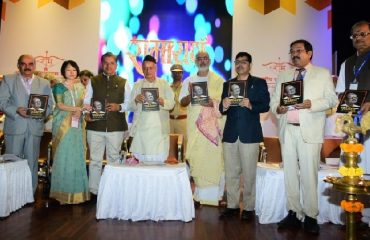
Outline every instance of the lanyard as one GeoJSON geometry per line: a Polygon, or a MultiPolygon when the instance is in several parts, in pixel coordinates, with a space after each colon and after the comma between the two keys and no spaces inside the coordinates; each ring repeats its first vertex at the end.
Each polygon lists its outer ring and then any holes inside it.
{"type": "Polygon", "coordinates": [[[361,63],[360,67],[356,70],[356,69],[355,65],[353,68],[354,78],[355,79],[354,82],[357,82],[357,80],[356,80],[360,73],[360,72],[365,64],[366,64],[370,57],[370,51],[365,58],[365,60],[361,63]]]}

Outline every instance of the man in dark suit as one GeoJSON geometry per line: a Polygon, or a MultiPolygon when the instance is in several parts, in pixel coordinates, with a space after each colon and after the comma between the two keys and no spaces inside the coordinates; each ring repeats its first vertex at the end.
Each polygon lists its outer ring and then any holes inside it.
{"type": "Polygon", "coordinates": [[[5,76],[0,87],[0,111],[4,112],[6,116],[4,124],[5,143],[6,147],[6,153],[13,154],[26,158],[32,174],[32,183],[34,192],[36,191],[38,175],[38,162],[41,138],[44,131],[44,119],[32,119],[27,114],[27,107],[30,94],[48,95],[48,103],[45,118],[49,115],[53,108],[54,102],[49,81],[38,77],[33,74],[36,67],[34,59],[31,55],[21,55],[18,60],[18,65],[19,73],[5,76]]]}
{"type": "Polygon", "coordinates": [[[222,102],[219,107],[221,113],[227,116],[226,122],[223,134],[223,145],[225,165],[225,173],[227,196],[227,208],[221,213],[220,217],[222,218],[240,214],[239,202],[240,190],[240,177],[243,176],[243,183],[244,187],[243,194],[243,210],[240,218],[245,221],[251,220],[254,216],[255,198],[255,186],[256,172],[259,150],[259,143],[263,141],[262,128],[260,122],[260,113],[269,111],[269,103],[270,99],[266,81],[262,79],[249,74],[252,60],[252,56],[246,52],[240,52],[236,55],[235,64],[235,68],[237,73],[237,77],[224,83],[222,95],[222,102]],[[239,106],[230,106],[231,101],[228,96],[229,83],[236,81],[246,81],[246,97],[240,102],[239,106]]]}

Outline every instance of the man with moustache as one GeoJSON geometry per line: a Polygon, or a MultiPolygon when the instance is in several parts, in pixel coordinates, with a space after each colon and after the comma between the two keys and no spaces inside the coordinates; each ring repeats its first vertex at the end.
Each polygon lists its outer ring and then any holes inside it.
{"type": "Polygon", "coordinates": [[[293,64],[295,68],[282,72],[278,77],[275,91],[271,99],[270,106],[272,111],[276,116],[278,120],[278,131],[281,148],[284,167],[284,177],[288,214],[283,220],[278,223],[278,229],[301,228],[301,220],[304,219],[304,231],[314,234],[319,234],[319,227],[317,223],[318,209],[318,197],[317,193],[318,177],[318,171],[320,159],[320,153],[324,137],[324,129],[326,116],[325,111],[336,106],[338,101],[334,91],[334,87],[330,72],[326,69],[311,64],[313,53],[312,45],[307,41],[302,39],[294,41],[290,45],[290,53],[293,64]],[[292,80],[303,81],[304,99],[302,103],[294,105],[294,108],[289,108],[284,106],[280,106],[281,90],[282,83],[292,81],[292,80]]]}
{"type": "Polygon", "coordinates": [[[251,75],[250,72],[252,60],[252,56],[246,52],[240,52],[236,55],[235,62],[235,68],[238,76],[228,81],[223,84],[222,101],[219,107],[222,114],[227,116],[223,136],[223,145],[225,164],[225,173],[227,197],[227,208],[221,213],[220,218],[240,215],[240,182],[242,177],[243,189],[243,210],[241,216],[242,221],[248,221],[253,220],[255,204],[255,187],[257,164],[259,152],[259,146],[263,139],[262,129],[260,121],[260,113],[268,112],[270,97],[265,80],[251,75]],[[243,83],[246,88],[246,95],[239,104],[239,106],[232,106],[230,97],[228,97],[228,92],[229,88],[236,86],[239,90],[235,92],[235,97],[239,95],[240,88],[235,82],[243,83]]]}
{"type": "MultiPolygon", "coordinates": [[[[336,93],[342,93],[346,90],[366,90],[370,91],[370,23],[367,21],[359,21],[352,26],[350,38],[356,51],[353,55],[345,60],[341,66],[336,89],[336,93]]],[[[364,169],[366,174],[370,174],[370,135],[369,132],[364,137],[364,151],[361,153],[358,165],[364,169]]],[[[365,101],[361,108],[362,114],[364,114],[369,111],[370,107],[370,92],[369,92],[365,101]]],[[[370,226],[370,208],[365,208],[362,213],[363,214],[362,221],[370,226]]]]}
{"type": "Polygon", "coordinates": [[[207,52],[201,51],[197,53],[195,62],[198,69],[198,72],[184,80],[179,98],[182,106],[188,107],[187,121],[188,133],[188,140],[186,152],[186,158],[189,162],[190,166],[190,172],[195,184],[194,199],[197,208],[201,204],[205,204],[217,206],[222,198],[224,190],[224,165],[223,160],[221,138],[220,134],[224,124],[224,120],[218,109],[218,106],[221,99],[222,87],[224,80],[217,74],[209,70],[211,61],[207,52]],[[209,101],[201,105],[189,105],[191,101],[191,92],[190,90],[194,82],[207,82],[209,101]]]}
{"type": "MultiPolygon", "coordinates": [[[[144,79],[139,79],[135,84],[130,99],[130,110],[134,112],[134,117],[130,133],[133,138],[130,150],[135,158],[140,162],[162,163],[167,160],[169,149],[169,135],[170,131],[169,118],[169,112],[174,106],[175,102],[172,90],[166,80],[157,77],[157,67],[155,57],[148,55],[143,59],[142,68],[144,75],[144,79]],[[142,105],[145,104],[146,98],[142,93],[142,88],[158,88],[158,97],[157,101],[160,106],[158,111],[142,111],[142,105]]],[[[152,93],[150,97],[154,99],[152,93]]]]}
{"type": "Polygon", "coordinates": [[[85,108],[90,109],[91,99],[104,99],[106,103],[105,109],[101,109],[108,113],[105,120],[90,121],[89,114],[84,115],[87,122],[87,140],[89,147],[91,161],[89,165],[89,186],[92,197],[95,200],[98,191],[102,168],[103,155],[105,150],[108,164],[111,164],[119,161],[122,142],[124,137],[124,132],[128,129],[125,114],[128,108],[128,104],[131,91],[130,86],[127,81],[116,74],[117,64],[117,57],[109,51],[101,56],[102,73],[92,78],[89,82],[86,87],[87,92],[84,100],[85,108]]]}
{"type": "Polygon", "coordinates": [[[44,132],[44,119],[32,119],[27,114],[27,107],[30,94],[49,95],[45,118],[50,115],[54,105],[53,95],[48,81],[33,74],[36,68],[36,64],[33,56],[26,54],[19,57],[17,65],[19,73],[11,75],[5,75],[0,88],[0,111],[4,112],[6,116],[4,124],[5,143],[6,147],[6,153],[18,155],[27,159],[32,175],[32,181],[33,191],[36,191],[38,180],[38,163],[41,138],[44,132]]]}

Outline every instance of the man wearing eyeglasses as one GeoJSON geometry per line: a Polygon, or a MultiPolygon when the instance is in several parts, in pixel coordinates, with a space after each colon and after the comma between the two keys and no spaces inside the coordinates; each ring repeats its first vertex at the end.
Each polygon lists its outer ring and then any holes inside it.
{"type": "MultiPolygon", "coordinates": [[[[354,47],[356,50],[355,54],[345,60],[341,66],[336,88],[336,92],[340,94],[349,89],[354,90],[370,90],[370,22],[365,21],[361,21],[354,24],[351,29],[351,34],[350,38],[354,47]]],[[[368,132],[365,137],[364,145],[365,147],[360,156],[361,161],[357,164],[364,169],[365,173],[370,174],[370,135],[368,132]]],[[[370,107],[370,92],[369,92],[364,104],[361,107],[362,115],[369,111],[370,107]]],[[[362,213],[363,214],[362,221],[370,226],[370,208],[365,208],[362,213]]]]}
{"type": "Polygon", "coordinates": [[[240,52],[236,55],[235,62],[235,69],[237,73],[237,77],[225,82],[223,86],[222,99],[222,103],[220,103],[219,109],[222,114],[227,116],[225,127],[223,133],[223,145],[225,164],[225,173],[227,197],[227,208],[221,213],[220,218],[239,216],[240,212],[240,180],[242,176],[243,188],[243,209],[241,215],[242,221],[250,221],[254,218],[255,198],[255,189],[256,173],[260,142],[263,142],[263,138],[262,129],[260,121],[260,113],[268,112],[270,97],[265,80],[254,76],[250,75],[252,56],[246,52],[240,52]],[[240,89],[238,85],[232,82],[244,83],[246,87],[246,95],[238,106],[232,106],[231,101],[228,95],[229,87],[236,86],[240,89]]]}
{"type": "Polygon", "coordinates": [[[181,105],[185,107],[188,106],[187,115],[188,139],[186,153],[186,158],[189,162],[190,166],[190,172],[195,184],[194,200],[196,208],[201,204],[205,204],[218,206],[219,202],[222,198],[224,189],[224,168],[221,139],[220,133],[223,128],[223,119],[218,110],[218,106],[221,99],[222,87],[224,80],[218,75],[209,69],[211,61],[207,52],[197,52],[195,63],[198,69],[197,73],[185,79],[179,97],[181,105]],[[207,82],[209,101],[201,105],[191,105],[191,93],[192,83],[197,82],[207,82]]]}
{"type": "Polygon", "coordinates": [[[49,81],[34,75],[36,64],[33,56],[25,54],[19,57],[17,65],[19,73],[11,75],[5,75],[0,88],[0,111],[4,112],[6,116],[4,126],[6,153],[14,154],[27,159],[29,167],[31,171],[33,191],[36,191],[38,181],[38,162],[41,138],[44,132],[44,119],[32,119],[27,114],[27,107],[30,94],[49,95],[45,118],[50,115],[54,104],[53,97],[49,81]]]}
{"type": "Polygon", "coordinates": [[[311,64],[313,53],[312,45],[307,41],[302,39],[291,42],[290,49],[290,55],[294,68],[283,72],[278,76],[275,91],[271,98],[270,104],[271,110],[276,116],[278,120],[278,131],[284,167],[284,175],[288,214],[283,220],[278,223],[278,229],[284,229],[301,228],[301,222],[304,218],[304,231],[314,234],[319,234],[319,227],[316,219],[319,213],[318,208],[318,200],[317,189],[321,147],[324,139],[324,129],[326,116],[325,111],[336,106],[338,100],[335,93],[333,83],[330,72],[326,69],[311,64]],[[281,86],[283,82],[288,82],[293,80],[303,81],[304,97],[303,103],[296,104],[292,107],[280,106],[281,90],[281,86]]]}

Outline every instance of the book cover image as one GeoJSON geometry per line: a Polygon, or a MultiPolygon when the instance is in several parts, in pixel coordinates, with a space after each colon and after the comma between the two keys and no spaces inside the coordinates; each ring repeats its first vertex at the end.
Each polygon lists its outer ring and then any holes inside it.
{"type": "Polygon", "coordinates": [[[363,103],[365,102],[368,92],[367,90],[346,90],[342,96],[339,104],[337,108],[337,112],[340,113],[347,113],[352,112],[353,114],[357,114],[360,110],[363,103]]]}
{"type": "Polygon", "coordinates": [[[27,115],[32,118],[39,119],[44,119],[46,115],[47,106],[48,102],[48,95],[30,94],[28,102],[27,115]]]}
{"type": "Polygon", "coordinates": [[[91,101],[92,111],[90,112],[90,116],[91,120],[95,121],[100,120],[106,120],[107,115],[106,110],[106,99],[102,99],[93,98],[91,101]]]}
{"type": "Polygon", "coordinates": [[[159,92],[158,88],[142,88],[141,91],[141,93],[144,97],[145,98],[143,103],[142,104],[142,111],[159,111],[159,104],[158,100],[159,96],[159,92]]]}
{"type": "Polygon", "coordinates": [[[198,105],[209,102],[208,101],[208,95],[207,82],[195,82],[191,83],[191,104],[194,105],[198,105]]]}
{"type": "Polygon", "coordinates": [[[280,105],[283,106],[289,106],[301,103],[303,102],[303,81],[292,81],[288,82],[285,82],[281,84],[281,90],[280,105]]]}
{"type": "Polygon", "coordinates": [[[239,106],[240,102],[242,101],[246,94],[244,93],[246,92],[245,88],[246,84],[245,81],[237,81],[233,82],[230,82],[229,85],[228,93],[228,97],[230,100],[230,106],[239,106]]]}

